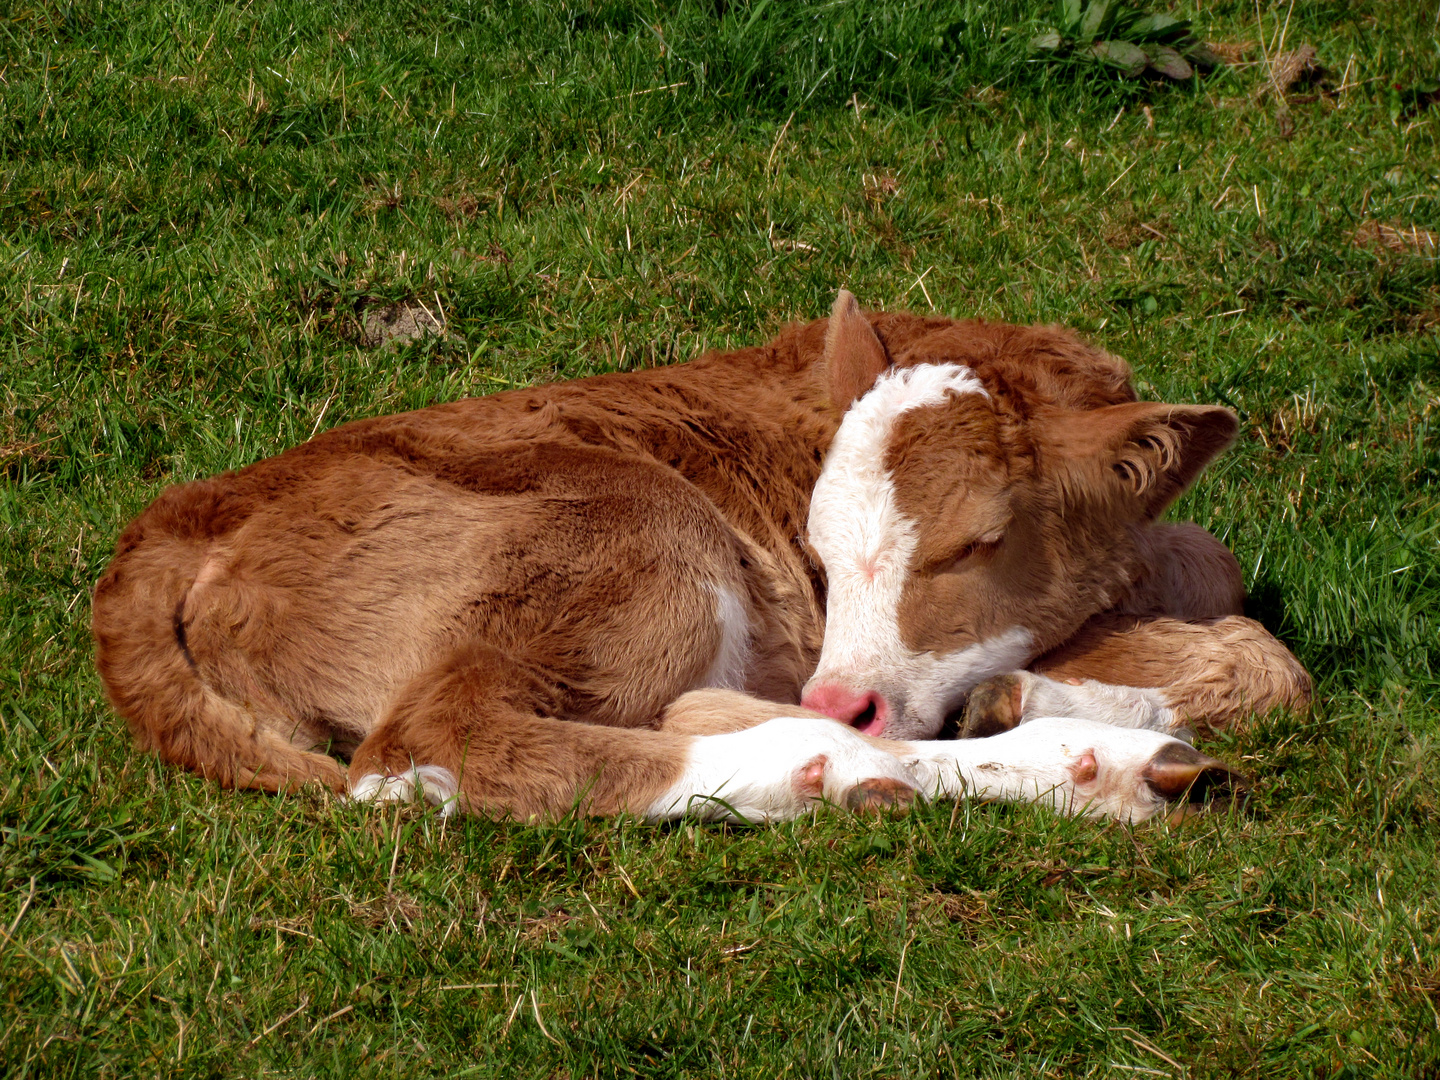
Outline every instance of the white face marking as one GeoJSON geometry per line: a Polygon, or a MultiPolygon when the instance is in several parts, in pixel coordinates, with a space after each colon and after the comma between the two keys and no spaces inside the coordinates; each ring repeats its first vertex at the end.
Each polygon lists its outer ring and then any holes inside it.
{"type": "Polygon", "coordinates": [[[898,508],[893,480],[885,468],[886,451],[896,420],[909,410],[943,404],[949,394],[988,394],[970,369],[954,364],[923,364],[884,373],[844,416],[812,494],[808,527],[809,541],[824,562],[828,579],[827,616],[821,658],[809,686],[833,683],[881,693],[894,710],[885,732],[894,737],[924,737],[936,734],[948,713],[976,683],[990,676],[1023,667],[1031,658],[1032,633],[1021,626],[946,656],[913,652],[902,641],[897,614],[916,541],[915,525],[898,508]]]}
{"type": "Polygon", "coordinates": [[[694,689],[710,688],[742,690],[746,689],[750,658],[750,629],[749,616],[744,600],[737,591],[725,585],[711,586],[716,598],[716,621],[720,630],[720,640],[713,660],[702,680],[694,689]]]}

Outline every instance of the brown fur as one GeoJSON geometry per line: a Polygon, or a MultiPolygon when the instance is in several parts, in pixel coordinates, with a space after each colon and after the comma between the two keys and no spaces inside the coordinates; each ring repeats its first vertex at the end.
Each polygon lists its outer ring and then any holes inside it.
{"type": "Polygon", "coordinates": [[[627,730],[553,717],[565,711],[553,680],[516,657],[483,644],[470,644],[426,671],[399,693],[388,715],[362,745],[351,764],[352,778],[370,774],[405,775],[416,763],[439,763],[467,780],[460,792],[462,809],[507,813],[525,819],[576,808],[588,814],[611,814],[627,809],[643,810],[674,781],[687,739],[685,733],[627,730]]]}
{"type": "MultiPolygon", "coordinates": [[[[860,312],[851,301],[835,310],[867,324],[880,351],[861,339],[861,369],[840,370],[843,334],[823,320],[787,328],[772,343],[658,370],[595,377],[346,424],[278,456],[229,474],[168,489],[124,531],[93,599],[97,662],[109,696],[143,748],[227,786],[287,791],[312,780],[339,791],[349,777],[440,764],[461,778],[461,803],[474,811],[526,816],[642,807],[679,774],[688,738],[772,717],[776,708],[701,687],[724,636],[716,612],[717,589],[740,598],[748,624],[745,692],[785,704],[789,715],[820,650],[824,579],[802,546],[808,499],[843,408],[885,364],[944,359],[970,364],[1004,408],[1000,428],[917,433],[899,455],[923,460],[937,438],[973,439],[980,460],[1024,469],[1054,453],[1054,437],[1034,428],[1069,413],[1129,407],[1126,430],[1094,452],[1142,463],[1106,486],[1163,502],[1174,469],[1197,471],[1203,461],[1133,428],[1190,411],[1133,405],[1126,366],[1059,330],[860,312]]],[[[1169,573],[1139,539],[1070,586],[1065,614],[1072,627],[1169,573]]],[[[1100,629],[1068,663],[1106,665],[1138,631],[1130,624],[1100,629]]],[[[1150,677],[1199,685],[1247,677],[1223,666],[1159,670],[1150,677]]],[[[1030,520],[1036,507],[1012,498],[1006,520],[1030,520]]],[[[905,497],[931,498],[924,479],[905,497]]]]}
{"type": "Polygon", "coordinates": [[[1154,519],[1234,437],[1235,417],[1221,408],[1130,402],[1098,403],[1125,395],[1112,387],[1092,386],[1084,397],[1089,408],[1056,407],[1057,398],[1079,398],[1071,381],[1015,398],[1003,393],[956,403],[943,410],[915,410],[904,417],[890,446],[888,467],[895,480],[900,510],[919,525],[918,547],[901,608],[901,637],[916,650],[948,653],[1018,624],[1031,629],[1041,653],[1064,642],[1090,614],[1126,603],[1139,581],[1157,573],[1147,565],[1156,545],[1146,541],[1154,519]],[[971,619],[955,619],[960,610],[976,613],[971,619]]]}
{"type": "Polygon", "coordinates": [[[832,359],[827,365],[832,405],[841,410],[847,409],[856,399],[866,393],[891,363],[883,344],[861,311],[854,295],[842,289],[838,294],[828,321],[824,349],[825,356],[832,359]],[[846,358],[844,363],[833,362],[838,357],[846,358]]]}
{"type": "Polygon", "coordinates": [[[750,692],[793,701],[820,645],[822,610],[814,569],[796,543],[821,456],[837,422],[819,362],[826,324],[790,328],[773,344],[661,371],[591,379],[350,424],[240,472],[171,489],[125,531],[94,597],[97,661],[113,701],[143,746],[229,786],[283,790],[313,779],[342,790],[346,774],[326,751],[352,757],[351,776],[433,762],[465,773],[465,802],[473,808],[524,816],[566,810],[577,798],[601,813],[632,804],[679,769],[678,737],[649,730],[624,737],[588,725],[651,729],[674,699],[701,680],[717,645],[714,587],[725,586],[741,597],[749,615],[750,692]]]}
{"type": "Polygon", "coordinates": [[[1233,554],[1220,541],[1194,523],[1157,524],[1135,532],[1135,539],[1142,566],[1118,612],[1125,614],[1159,616],[1183,620],[1202,619],[1243,614],[1245,594],[1241,569],[1233,554]]]}
{"type": "Polygon", "coordinates": [[[1089,679],[1114,685],[1164,689],[1166,701],[1185,725],[1221,729],[1251,714],[1282,708],[1298,713],[1309,709],[1313,681],[1291,652],[1256,621],[1243,617],[1244,590],[1240,568],[1228,548],[1196,525],[1186,523],[1154,526],[1140,535],[1145,568],[1122,606],[1091,618],[1065,643],[1035,661],[1030,669],[1057,679],[1089,679]]]}
{"type": "Polygon", "coordinates": [[[690,735],[708,735],[723,734],[746,729],[779,717],[797,717],[826,718],[825,714],[794,704],[782,704],[734,691],[714,689],[687,692],[669,706],[662,717],[662,729],[668,732],[690,735]]]}

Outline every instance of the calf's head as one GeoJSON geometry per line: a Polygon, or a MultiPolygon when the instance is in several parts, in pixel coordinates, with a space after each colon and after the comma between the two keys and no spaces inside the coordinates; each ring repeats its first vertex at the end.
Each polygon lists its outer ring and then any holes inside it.
{"type": "MultiPolygon", "coordinates": [[[[1138,572],[1135,538],[1235,436],[1236,419],[1222,408],[1133,402],[1079,410],[1065,407],[1037,392],[1017,393],[1025,378],[1008,379],[1004,394],[993,394],[972,368],[945,357],[945,334],[891,358],[850,294],[841,291],[827,331],[826,358],[832,398],[845,413],[812,495],[807,538],[827,577],[827,620],[820,662],[804,690],[803,703],[872,733],[898,738],[932,738],[980,680],[1018,668],[1067,639],[1086,619],[1121,600],[1138,572]]],[[[1004,361],[1024,366],[1024,355],[1004,361]]],[[[1005,374],[991,364],[991,379],[1005,374]]]]}

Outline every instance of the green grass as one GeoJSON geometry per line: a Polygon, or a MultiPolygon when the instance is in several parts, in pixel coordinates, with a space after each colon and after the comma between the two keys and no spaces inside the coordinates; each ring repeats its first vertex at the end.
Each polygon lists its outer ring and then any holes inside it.
{"type": "Polygon", "coordinates": [[[1181,86],[1131,85],[1027,62],[1022,43],[1050,7],[978,2],[385,4],[19,1],[0,15],[0,924],[0,1072],[8,1076],[1144,1076],[1440,1076],[1440,509],[1440,274],[1434,256],[1356,243],[1362,225],[1440,230],[1437,112],[1415,91],[1440,70],[1434,15],[1395,3],[1208,3],[1185,11],[1209,40],[1313,43],[1330,89],[1278,121],[1252,66],[1181,86]],[[1255,614],[1283,636],[1318,677],[1319,705],[1307,720],[1272,717],[1206,746],[1260,779],[1250,812],[1169,829],[1070,822],[1030,808],[938,805],[879,822],[840,814],[759,830],[582,820],[535,827],[223,793],[135,753],[104,701],[89,658],[88,595],[119,531],[164,485],[255,461],[343,420],[549,379],[656,363],[764,339],[787,319],[822,314],[841,283],[870,305],[1070,323],[1132,362],[1146,396],[1229,403],[1242,416],[1242,440],[1176,509],[1226,537],[1247,571],[1255,614]],[[402,299],[442,307],[452,336],[387,353],[355,344],[364,305],[402,299]]]}

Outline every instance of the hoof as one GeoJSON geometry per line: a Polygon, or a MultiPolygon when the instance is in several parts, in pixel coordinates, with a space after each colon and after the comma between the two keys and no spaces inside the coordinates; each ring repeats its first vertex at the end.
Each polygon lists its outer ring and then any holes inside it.
{"type": "Polygon", "coordinates": [[[795,784],[796,792],[806,800],[818,798],[823,794],[825,775],[828,759],[826,755],[821,754],[816,756],[803,767],[796,776],[795,784]]]}
{"type": "Polygon", "coordinates": [[[1174,824],[1197,814],[1227,809],[1232,804],[1243,805],[1251,787],[1251,780],[1220,762],[1185,744],[1177,742],[1168,744],[1144,767],[1142,778],[1155,792],[1171,804],[1167,817],[1174,824]]]}
{"type": "Polygon", "coordinates": [[[915,789],[897,780],[878,778],[862,782],[847,793],[845,801],[847,808],[857,812],[879,811],[888,808],[907,809],[914,800],[916,793],[915,789]]]}
{"type": "Polygon", "coordinates": [[[1013,673],[993,677],[981,683],[972,690],[967,702],[963,720],[958,733],[958,738],[983,738],[1004,733],[1018,726],[1021,720],[1024,700],[1024,683],[1020,674],[1013,673]]]}

